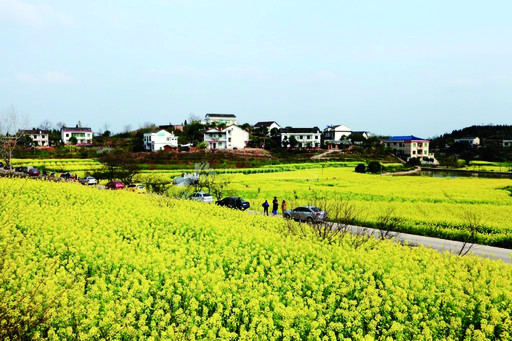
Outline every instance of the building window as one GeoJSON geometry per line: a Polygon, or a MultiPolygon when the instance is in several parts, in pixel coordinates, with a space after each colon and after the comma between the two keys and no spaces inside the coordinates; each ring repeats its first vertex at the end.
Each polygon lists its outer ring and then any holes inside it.
{"type": "Polygon", "coordinates": [[[413,155],[417,153],[416,152],[414,149],[412,152],[413,155]]]}
{"type": "Polygon", "coordinates": [[[231,142],[231,137],[229,137],[228,140],[228,142],[231,142]]]}

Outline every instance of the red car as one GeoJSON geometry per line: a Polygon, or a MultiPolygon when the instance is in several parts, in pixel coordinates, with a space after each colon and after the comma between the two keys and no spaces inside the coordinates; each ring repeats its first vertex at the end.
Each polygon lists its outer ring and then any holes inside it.
{"type": "Polygon", "coordinates": [[[105,187],[107,189],[117,190],[118,189],[124,189],[125,185],[120,181],[110,181],[112,182],[107,183],[105,187]]]}

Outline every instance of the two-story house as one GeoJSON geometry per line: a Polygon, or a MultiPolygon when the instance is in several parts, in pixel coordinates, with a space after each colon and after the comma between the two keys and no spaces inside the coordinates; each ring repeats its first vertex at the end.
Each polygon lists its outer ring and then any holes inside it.
{"type": "Polygon", "coordinates": [[[324,144],[330,149],[337,149],[340,145],[349,143],[348,138],[352,133],[352,130],[348,127],[342,124],[340,125],[334,125],[328,126],[324,129],[323,134],[324,144]]]}
{"type": "Polygon", "coordinates": [[[70,140],[73,136],[76,140],[78,145],[88,145],[92,144],[93,137],[93,133],[91,128],[82,127],[78,125],[74,127],[61,127],[61,139],[64,144],[70,144],[70,140]]]}
{"type": "Polygon", "coordinates": [[[30,130],[20,130],[20,134],[27,136],[31,138],[33,142],[33,146],[48,146],[50,145],[49,138],[49,131],[45,130],[34,129],[30,130]]]}
{"type": "Polygon", "coordinates": [[[308,128],[293,128],[289,127],[287,128],[280,129],[281,141],[283,147],[288,148],[293,147],[290,141],[293,137],[297,142],[296,147],[303,148],[319,148],[321,144],[321,132],[318,127],[308,128]]]}
{"type": "Polygon", "coordinates": [[[144,149],[148,151],[152,151],[153,152],[163,150],[170,148],[178,148],[178,137],[164,129],[160,129],[160,130],[144,134],[143,137],[144,149]]]}
{"type": "Polygon", "coordinates": [[[235,114],[223,114],[213,113],[209,113],[207,114],[206,114],[204,119],[201,123],[205,125],[210,126],[217,124],[225,124],[226,126],[239,124],[235,114]]]}
{"type": "Polygon", "coordinates": [[[245,148],[249,140],[249,133],[245,130],[235,125],[231,125],[223,129],[217,128],[211,128],[205,131],[204,136],[204,140],[208,145],[207,149],[240,149],[245,148]]]}
{"type": "Polygon", "coordinates": [[[257,130],[263,128],[261,127],[266,127],[268,131],[268,136],[271,136],[271,133],[273,129],[277,129],[278,132],[281,128],[281,127],[277,122],[273,121],[263,121],[261,122],[257,122],[254,126],[254,130],[257,130]]]}
{"type": "Polygon", "coordinates": [[[384,141],[383,140],[384,145],[392,150],[394,154],[402,158],[408,159],[411,158],[417,158],[421,160],[428,158],[434,158],[434,154],[429,154],[429,140],[416,137],[412,135],[408,136],[394,136],[384,141]]]}

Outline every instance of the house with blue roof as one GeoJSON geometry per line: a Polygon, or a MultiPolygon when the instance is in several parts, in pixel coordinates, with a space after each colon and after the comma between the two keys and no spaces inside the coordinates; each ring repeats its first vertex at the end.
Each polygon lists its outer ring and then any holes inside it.
{"type": "Polygon", "coordinates": [[[408,135],[406,136],[393,136],[388,139],[383,141],[384,145],[392,150],[394,154],[403,159],[408,160],[411,158],[417,158],[423,161],[429,161],[434,158],[434,154],[429,153],[429,147],[430,141],[427,139],[420,138],[413,135],[408,135]]]}

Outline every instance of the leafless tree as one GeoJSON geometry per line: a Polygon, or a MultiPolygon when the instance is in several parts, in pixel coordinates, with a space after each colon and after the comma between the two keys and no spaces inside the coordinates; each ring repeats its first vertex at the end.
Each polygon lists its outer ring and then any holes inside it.
{"type": "Polygon", "coordinates": [[[128,132],[132,131],[132,126],[130,124],[126,124],[124,127],[123,132],[126,133],[130,133],[128,132]]]}
{"type": "Polygon", "coordinates": [[[60,130],[67,125],[63,122],[57,122],[56,125],[57,129],[60,130]]]}
{"type": "Polygon", "coordinates": [[[155,127],[156,126],[155,123],[147,121],[140,125],[141,129],[151,129],[155,127]]]}
{"type": "Polygon", "coordinates": [[[201,121],[201,117],[192,112],[190,112],[189,115],[188,120],[188,124],[190,124],[194,122],[199,122],[201,121]]]}
{"type": "Polygon", "coordinates": [[[22,118],[13,105],[11,107],[0,115],[0,155],[1,159],[5,161],[6,165],[10,167],[10,170],[12,170],[12,166],[11,161],[13,153],[17,145],[19,140],[24,136],[19,130],[24,127],[28,124],[28,118],[22,118]]]}
{"type": "Polygon", "coordinates": [[[39,125],[39,129],[48,131],[52,129],[53,129],[53,125],[51,121],[47,120],[45,120],[39,125]]]}
{"type": "Polygon", "coordinates": [[[463,226],[466,230],[466,235],[464,238],[463,243],[460,250],[459,249],[458,255],[463,256],[467,255],[473,247],[477,240],[478,227],[480,226],[482,221],[481,217],[474,212],[468,210],[463,213],[462,218],[464,222],[463,226]]]}

